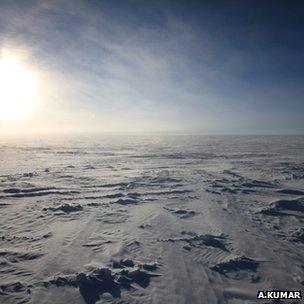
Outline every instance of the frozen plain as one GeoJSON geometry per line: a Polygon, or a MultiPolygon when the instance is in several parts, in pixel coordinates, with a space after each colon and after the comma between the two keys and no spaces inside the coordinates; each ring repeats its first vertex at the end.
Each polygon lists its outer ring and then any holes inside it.
{"type": "Polygon", "coordinates": [[[296,290],[304,289],[304,136],[149,136],[95,136],[74,138],[0,139],[0,302],[9,304],[24,303],[160,303],[192,304],[201,303],[256,303],[257,290],[287,289],[296,290]]]}

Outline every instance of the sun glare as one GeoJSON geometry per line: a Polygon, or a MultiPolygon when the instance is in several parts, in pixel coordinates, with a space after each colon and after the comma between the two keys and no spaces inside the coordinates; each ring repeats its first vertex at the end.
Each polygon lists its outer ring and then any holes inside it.
{"type": "Polygon", "coordinates": [[[33,72],[27,68],[16,58],[8,54],[4,54],[0,59],[0,121],[18,121],[27,120],[31,115],[38,101],[37,90],[37,80],[33,72]]]}

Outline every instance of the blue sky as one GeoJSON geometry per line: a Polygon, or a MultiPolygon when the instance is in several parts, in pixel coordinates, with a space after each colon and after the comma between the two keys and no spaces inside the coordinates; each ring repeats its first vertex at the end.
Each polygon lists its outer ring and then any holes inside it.
{"type": "Polygon", "coordinates": [[[182,131],[212,134],[265,133],[303,133],[304,129],[304,3],[300,1],[112,1],[83,0],[20,1],[0,0],[0,48],[26,54],[23,59],[41,76],[41,104],[26,127],[47,130],[118,132],[125,131],[160,131],[165,132],[182,131]]]}

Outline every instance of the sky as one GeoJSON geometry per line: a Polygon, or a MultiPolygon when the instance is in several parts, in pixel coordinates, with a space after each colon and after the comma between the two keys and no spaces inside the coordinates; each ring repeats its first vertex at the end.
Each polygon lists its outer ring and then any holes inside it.
{"type": "MultiPolygon", "coordinates": [[[[304,1],[191,1],[79,0],[0,0],[0,52],[8,52],[20,60],[24,66],[37,76],[39,100],[30,118],[25,121],[0,121],[0,134],[15,132],[40,132],[44,133],[69,132],[188,132],[207,134],[285,134],[304,133],[304,1]]],[[[16,84],[16,91],[20,85],[16,84]]]]}

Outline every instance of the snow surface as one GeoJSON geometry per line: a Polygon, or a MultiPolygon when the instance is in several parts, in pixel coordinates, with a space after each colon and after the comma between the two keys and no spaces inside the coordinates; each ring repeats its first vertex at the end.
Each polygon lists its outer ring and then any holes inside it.
{"type": "Polygon", "coordinates": [[[103,136],[71,138],[5,139],[0,140],[0,303],[9,303],[183,303],[256,303],[257,290],[287,289],[299,290],[304,288],[304,136],[146,136],[103,136]]]}

